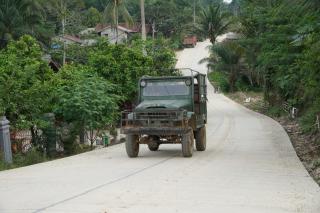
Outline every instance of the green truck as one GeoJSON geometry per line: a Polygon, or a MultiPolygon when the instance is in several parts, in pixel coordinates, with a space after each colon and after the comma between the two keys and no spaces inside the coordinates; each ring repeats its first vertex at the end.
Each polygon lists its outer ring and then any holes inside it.
{"type": "Polygon", "coordinates": [[[139,82],[139,86],[138,104],[132,112],[122,112],[122,133],[126,134],[126,144],[125,144],[127,155],[132,158],[138,156],[140,144],[147,144],[150,151],[158,151],[160,144],[182,144],[182,155],[185,157],[192,157],[194,146],[194,140],[198,151],[204,151],[206,148],[206,134],[207,112],[207,92],[206,75],[200,73],[190,69],[191,76],[165,77],[142,77],[139,82]]]}

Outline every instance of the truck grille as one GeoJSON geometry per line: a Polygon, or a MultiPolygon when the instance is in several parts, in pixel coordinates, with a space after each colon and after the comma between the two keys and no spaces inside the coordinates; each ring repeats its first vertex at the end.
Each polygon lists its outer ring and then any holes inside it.
{"type": "Polygon", "coordinates": [[[134,119],[141,120],[176,120],[180,118],[181,120],[181,112],[177,111],[172,111],[174,112],[135,112],[134,115],[134,119]]]}
{"type": "Polygon", "coordinates": [[[155,112],[148,111],[140,112],[123,112],[122,115],[122,127],[165,127],[184,126],[185,122],[186,114],[188,112],[184,111],[170,110],[165,110],[167,111],[155,112]],[[131,114],[131,116],[129,119],[129,114],[131,114]]]}

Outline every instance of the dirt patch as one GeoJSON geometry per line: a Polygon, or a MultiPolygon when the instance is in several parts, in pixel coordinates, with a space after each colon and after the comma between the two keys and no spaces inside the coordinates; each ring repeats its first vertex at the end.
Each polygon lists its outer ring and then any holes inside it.
{"type": "MultiPolygon", "coordinates": [[[[298,156],[309,173],[320,186],[320,133],[304,133],[299,125],[298,121],[292,119],[288,116],[283,116],[279,117],[271,117],[282,125],[288,134],[295,149],[298,156]]],[[[250,92],[247,93],[243,92],[237,92],[232,94],[227,94],[228,97],[240,104],[254,111],[270,116],[268,112],[269,107],[264,100],[262,93],[250,92]]]]}

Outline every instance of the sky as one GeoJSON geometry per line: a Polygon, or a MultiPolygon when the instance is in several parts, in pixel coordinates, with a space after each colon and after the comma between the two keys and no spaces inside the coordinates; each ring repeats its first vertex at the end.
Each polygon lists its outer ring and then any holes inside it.
{"type": "Polygon", "coordinates": [[[233,2],[231,1],[233,0],[224,0],[224,2],[229,3],[233,2]]]}

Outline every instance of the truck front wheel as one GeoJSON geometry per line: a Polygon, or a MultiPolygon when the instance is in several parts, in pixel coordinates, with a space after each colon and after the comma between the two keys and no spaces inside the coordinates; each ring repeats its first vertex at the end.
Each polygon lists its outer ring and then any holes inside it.
{"type": "Polygon", "coordinates": [[[196,147],[197,151],[205,151],[206,147],[206,127],[204,126],[200,128],[199,128],[196,133],[196,147]]]}
{"type": "Polygon", "coordinates": [[[193,131],[190,131],[190,132],[183,135],[182,136],[182,151],[183,157],[192,157],[194,145],[194,138],[193,131]]]}
{"type": "Polygon", "coordinates": [[[139,136],[137,135],[127,135],[126,138],[126,143],[125,143],[127,155],[131,158],[137,157],[139,152],[139,136]]]}

